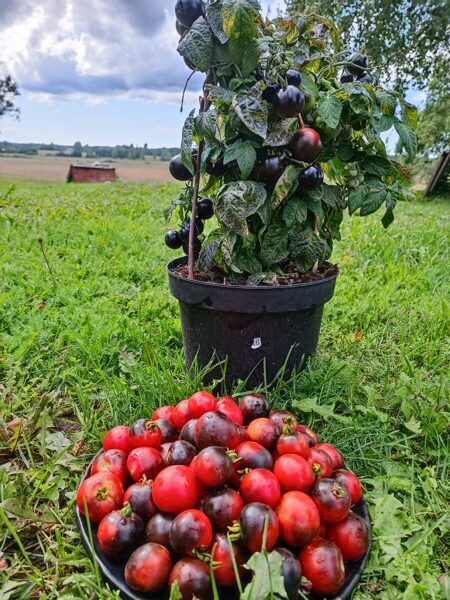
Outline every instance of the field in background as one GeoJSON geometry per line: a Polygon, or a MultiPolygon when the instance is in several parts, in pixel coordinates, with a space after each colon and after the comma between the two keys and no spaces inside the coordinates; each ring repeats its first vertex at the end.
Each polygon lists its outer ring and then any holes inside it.
{"type": "MultiPolygon", "coordinates": [[[[118,596],[106,588],[82,547],[74,521],[74,500],[79,479],[109,426],[150,416],[156,406],[186,398],[199,386],[199,376],[184,373],[178,307],[168,291],[165,264],[175,255],[163,246],[163,209],[180,189],[175,185],[112,184],[107,186],[19,184],[4,201],[9,185],[0,182],[0,529],[0,596],[2,600],[67,598],[118,600],[118,596]],[[41,237],[54,281],[40,251],[41,237]]],[[[334,256],[341,268],[335,296],[325,311],[318,356],[306,371],[275,387],[269,397],[274,406],[291,408],[324,439],[342,448],[348,466],[361,476],[373,523],[373,545],[370,561],[353,600],[437,600],[448,596],[450,581],[446,568],[449,552],[448,536],[449,454],[447,431],[449,421],[448,344],[448,264],[449,230],[448,199],[438,198],[431,202],[417,201],[398,205],[395,223],[385,232],[376,214],[366,219],[347,218],[334,256]]],[[[233,391],[238,396],[244,391],[242,386],[233,391]]]]}
{"type": "MultiPolygon", "coordinates": [[[[70,164],[74,163],[81,164],[93,164],[97,159],[79,159],[70,157],[48,156],[39,155],[37,156],[0,156],[0,180],[16,182],[22,181],[41,182],[65,182],[70,164]]],[[[115,167],[118,176],[125,181],[136,182],[154,181],[163,182],[170,181],[171,177],[168,168],[169,163],[149,160],[112,160],[100,159],[99,162],[105,162],[115,167]]]]}

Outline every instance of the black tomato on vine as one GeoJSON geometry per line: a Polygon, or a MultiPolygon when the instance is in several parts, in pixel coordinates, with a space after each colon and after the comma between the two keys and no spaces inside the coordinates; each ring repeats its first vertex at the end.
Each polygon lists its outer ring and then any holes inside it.
{"type": "Polygon", "coordinates": [[[169,590],[175,581],[178,583],[179,589],[183,600],[190,600],[195,597],[198,600],[210,600],[212,597],[212,588],[210,574],[210,566],[204,562],[196,558],[192,558],[186,557],[176,563],[172,569],[169,579],[169,590]]]}
{"type": "Polygon", "coordinates": [[[258,177],[263,181],[269,183],[275,183],[283,173],[285,168],[280,158],[276,156],[269,156],[261,163],[258,169],[258,177]]]}
{"type": "Polygon", "coordinates": [[[213,217],[214,211],[213,202],[209,199],[205,198],[198,202],[197,211],[198,216],[200,219],[207,220],[213,217]]]}
{"type": "Polygon", "coordinates": [[[256,68],[253,72],[252,70],[251,76],[257,81],[262,81],[264,78],[264,74],[261,70],[257,69],[256,68]]]}
{"type": "Polygon", "coordinates": [[[182,23],[177,20],[176,23],[176,29],[179,35],[182,36],[187,32],[189,28],[185,27],[182,23]]]}
{"type": "Polygon", "coordinates": [[[197,452],[195,447],[190,443],[186,441],[182,440],[178,440],[172,443],[167,454],[166,460],[168,465],[182,465],[189,466],[191,463],[197,452]]]}
{"type": "Polygon", "coordinates": [[[130,503],[125,503],[124,507],[120,510],[116,510],[111,512],[103,518],[98,527],[97,536],[100,547],[105,554],[112,558],[117,559],[127,555],[138,546],[143,536],[144,530],[144,525],[142,519],[136,514],[133,511],[130,503]]]}
{"type": "Polygon", "coordinates": [[[299,161],[310,163],[314,162],[321,152],[322,150],[322,142],[319,133],[311,128],[302,128],[294,135],[289,144],[288,148],[292,154],[293,158],[299,161]]]}
{"type": "Polygon", "coordinates": [[[340,78],[340,82],[343,83],[348,83],[353,82],[354,78],[354,76],[350,74],[344,73],[343,73],[340,78]]]}
{"type": "Polygon", "coordinates": [[[221,531],[226,532],[228,527],[232,525],[238,518],[243,507],[244,503],[240,495],[233,488],[225,488],[212,491],[203,498],[201,504],[201,509],[209,518],[215,531],[221,531]]]}
{"type": "Polygon", "coordinates": [[[177,20],[183,25],[188,28],[192,26],[192,25],[200,16],[204,16],[205,12],[205,9],[203,0],[178,0],[175,7],[175,12],[177,20]]]}
{"type": "Polygon", "coordinates": [[[289,69],[286,73],[286,79],[288,84],[291,85],[299,87],[302,81],[302,77],[299,71],[293,69],[289,69]]]}
{"type": "Polygon", "coordinates": [[[276,94],[278,93],[281,88],[280,84],[275,83],[273,84],[268,84],[264,90],[262,94],[262,98],[267,101],[272,103],[274,99],[276,94]]]}
{"type": "Polygon", "coordinates": [[[277,517],[274,511],[268,506],[261,503],[256,502],[245,505],[239,516],[239,522],[242,545],[251,553],[260,552],[262,548],[265,525],[267,520],[267,526],[266,549],[271,552],[277,541],[279,536],[279,525],[277,517]]]}
{"type": "Polygon", "coordinates": [[[282,574],[284,582],[284,586],[289,600],[297,600],[299,596],[299,592],[301,587],[301,577],[302,575],[300,563],[296,556],[289,550],[283,547],[277,547],[273,550],[280,555],[282,559],[282,574]]]}
{"type": "Polygon", "coordinates": [[[358,81],[361,83],[367,83],[371,84],[374,83],[374,78],[368,73],[364,73],[358,77],[358,81]]]}
{"type": "Polygon", "coordinates": [[[359,76],[364,72],[368,65],[368,57],[358,52],[355,52],[348,57],[347,62],[346,68],[347,72],[352,75],[359,76]]]}
{"type": "Polygon", "coordinates": [[[240,399],[239,406],[243,415],[244,421],[244,425],[248,425],[253,420],[260,417],[266,417],[269,415],[270,405],[267,399],[261,394],[249,394],[244,396],[240,399]]]}
{"type": "Polygon", "coordinates": [[[291,118],[296,116],[303,110],[306,101],[305,94],[297,87],[289,84],[287,87],[279,90],[275,95],[273,99],[273,104],[274,108],[279,115],[284,118],[291,118]]]}
{"type": "MultiPolygon", "coordinates": [[[[178,233],[179,237],[183,244],[189,242],[190,224],[186,222],[181,228],[178,233]]],[[[197,218],[195,222],[195,237],[198,237],[203,232],[204,228],[204,224],[201,219],[197,218]]]]}
{"type": "Polygon", "coordinates": [[[223,159],[218,160],[220,161],[215,162],[207,161],[205,167],[206,173],[215,177],[221,177],[225,175],[228,171],[228,165],[224,165],[223,159]]]}
{"type": "Polygon", "coordinates": [[[171,230],[166,233],[165,236],[164,240],[167,247],[173,250],[175,250],[181,248],[183,242],[182,241],[177,231],[171,230]]]}
{"type": "MultiPolygon", "coordinates": [[[[198,238],[194,238],[194,242],[193,246],[194,254],[195,259],[198,259],[202,247],[202,243],[201,242],[198,238]]],[[[183,250],[186,255],[190,254],[189,253],[189,244],[190,243],[187,242],[183,243],[183,250]]]]}
{"type": "Polygon", "coordinates": [[[174,156],[171,160],[169,164],[169,170],[171,174],[176,180],[181,181],[190,181],[193,177],[192,173],[186,168],[182,162],[181,154],[178,155],[174,156]]]}
{"type": "Polygon", "coordinates": [[[299,176],[299,181],[300,187],[306,190],[312,190],[318,188],[323,183],[324,175],[322,170],[319,165],[311,165],[301,172],[299,176]]]}

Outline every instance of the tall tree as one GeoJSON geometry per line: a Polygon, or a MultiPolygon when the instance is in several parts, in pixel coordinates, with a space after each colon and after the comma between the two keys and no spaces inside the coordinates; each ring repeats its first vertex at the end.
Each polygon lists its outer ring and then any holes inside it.
{"type": "Polygon", "coordinates": [[[353,49],[363,48],[373,60],[374,64],[380,65],[382,70],[381,75],[393,82],[397,89],[404,89],[411,83],[418,89],[428,88],[433,97],[442,97],[449,93],[450,85],[448,76],[449,68],[449,58],[448,41],[450,36],[448,0],[286,0],[289,10],[292,14],[315,13],[331,17],[337,24],[343,35],[344,41],[353,49]]]}
{"type": "Polygon", "coordinates": [[[17,83],[15,81],[9,74],[2,79],[0,79],[0,117],[6,114],[12,114],[17,116],[19,112],[15,105],[15,99],[19,94],[17,83]]]}

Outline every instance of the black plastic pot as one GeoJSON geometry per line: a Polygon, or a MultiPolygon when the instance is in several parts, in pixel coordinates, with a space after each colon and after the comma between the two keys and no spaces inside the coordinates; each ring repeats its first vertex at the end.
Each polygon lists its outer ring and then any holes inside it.
{"type": "MultiPolygon", "coordinates": [[[[124,571],[126,560],[114,560],[105,555],[98,544],[97,533],[98,526],[91,523],[91,533],[86,519],[76,507],[75,512],[76,523],[84,546],[92,559],[96,561],[102,575],[112,588],[120,592],[120,597],[125,600],[168,600],[169,594],[162,592],[154,594],[144,594],[131,590],[126,583],[124,577],[124,571]]],[[[368,559],[370,551],[370,545],[366,554],[357,561],[345,563],[346,573],[344,584],[336,596],[327,596],[327,600],[349,600],[361,577],[368,559]]],[[[352,507],[352,511],[359,515],[365,522],[371,533],[371,524],[366,502],[363,497],[357,504],[352,507]]],[[[228,590],[220,590],[220,600],[239,600],[239,595],[236,591],[228,590]]],[[[92,461],[81,480],[84,481],[90,474],[92,461]]],[[[307,596],[311,600],[322,600],[322,596],[311,595],[307,596]]]]}
{"type": "MultiPolygon", "coordinates": [[[[212,360],[227,361],[225,384],[230,389],[237,380],[247,380],[247,386],[252,387],[272,382],[285,365],[284,376],[289,376],[294,369],[301,367],[305,359],[315,353],[317,348],[324,305],[333,297],[337,275],[317,281],[286,286],[250,286],[226,285],[190,280],[175,273],[174,269],[186,262],[186,257],[171,262],[168,266],[169,281],[172,294],[179,301],[185,354],[188,368],[196,359],[200,367],[206,367],[212,360]]],[[[219,367],[207,374],[205,384],[222,375],[219,367]]]]}

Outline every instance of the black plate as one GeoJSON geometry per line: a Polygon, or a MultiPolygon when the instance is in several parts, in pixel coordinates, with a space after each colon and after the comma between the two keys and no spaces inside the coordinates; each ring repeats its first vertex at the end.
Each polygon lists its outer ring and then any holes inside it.
{"type": "MultiPolygon", "coordinates": [[[[91,543],[86,519],[76,507],[75,513],[76,521],[83,544],[91,558],[95,559],[105,580],[109,583],[112,588],[120,591],[121,597],[125,600],[167,600],[169,594],[160,593],[155,595],[138,593],[130,589],[125,582],[124,575],[125,560],[119,561],[112,560],[103,553],[98,544],[96,532],[98,527],[92,523],[93,549],[91,543]]],[[[345,566],[346,574],[344,583],[339,593],[335,596],[329,596],[329,600],[333,598],[341,600],[349,600],[359,581],[368,559],[370,551],[370,545],[367,552],[360,560],[351,563],[347,562],[345,566]]],[[[355,513],[362,517],[371,532],[371,525],[366,503],[364,498],[351,508],[355,513]]],[[[228,600],[237,599],[236,595],[221,592],[221,599],[228,600]]],[[[90,464],[82,479],[83,482],[90,474],[90,464]]],[[[311,600],[324,597],[310,595],[311,600]]]]}

